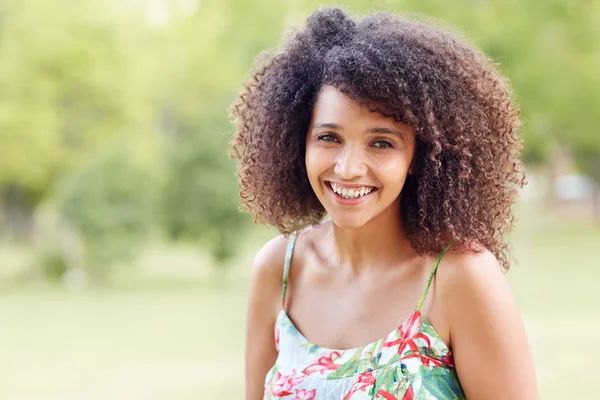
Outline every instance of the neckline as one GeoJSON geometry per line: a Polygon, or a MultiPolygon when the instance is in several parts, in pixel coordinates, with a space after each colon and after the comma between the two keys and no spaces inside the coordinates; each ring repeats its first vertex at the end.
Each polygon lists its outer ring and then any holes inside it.
{"type": "Polygon", "coordinates": [[[431,324],[422,314],[420,310],[416,310],[404,320],[394,329],[385,336],[377,340],[358,347],[343,349],[334,349],[321,346],[308,339],[298,328],[283,308],[279,313],[278,320],[283,317],[294,329],[305,344],[318,350],[323,352],[330,353],[336,352],[342,355],[350,352],[354,353],[362,349],[370,347],[374,347],[387,340],[396,337],[401,327],[403,326],[412,319],[420,319],[421,323],[428,326],[431,330],[430,334],[438,341],[442,349],[450,354],[453,352],[448,345],[444,342],[435,328],[431,324]]]}

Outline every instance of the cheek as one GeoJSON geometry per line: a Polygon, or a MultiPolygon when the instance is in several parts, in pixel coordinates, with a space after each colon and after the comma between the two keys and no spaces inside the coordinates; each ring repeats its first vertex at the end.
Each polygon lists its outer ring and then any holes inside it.
{"type": "Polygon", "coordinates": [[[406,160],[402,159],[400,160],[388,160],[388,162],[380,163],[377,169],[378,173],[378,177],[382,182],[385,185],[389,187],[399,187],[401,188],[404,184],[408,171],[409,166],[407,164],[406,160]]]}
{"type": "Polygon", "coordinates": [[[408,173],[408,167],[405,162],[400,162],[395,162],[387,163],[384,165],[379,165],[377,177],[383,186],[388,189],[381,192],[385,196],[391,196],[394,198],[399,195],[406,181],[406,177],[408,173]]]}
{"type": "Polygon", "coordinates": [[[305,162],[308,176],[311,181],[316,178],[327,169],[327,152],[320,148],[316,146],[307,145],[306,151],[305,162]]]}

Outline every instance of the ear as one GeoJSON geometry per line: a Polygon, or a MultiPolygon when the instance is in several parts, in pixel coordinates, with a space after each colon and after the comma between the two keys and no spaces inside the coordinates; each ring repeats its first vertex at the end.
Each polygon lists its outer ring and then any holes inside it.
{"type": "Polygon", "coordinates": [[[414,157],[411,161],[411,162],[408,169],[408,175],[413,175],[415,166],[415,163],[416,161],[414,157]]]}
{"type": "Polygon", "coordinates": [[[413,149],[412,156],[409,167],[408,171],[408,175],[413,175],[416,167],[417,159],[417,147],[419,143],[416,141],[415,140],[415,145],[413,149]]]}

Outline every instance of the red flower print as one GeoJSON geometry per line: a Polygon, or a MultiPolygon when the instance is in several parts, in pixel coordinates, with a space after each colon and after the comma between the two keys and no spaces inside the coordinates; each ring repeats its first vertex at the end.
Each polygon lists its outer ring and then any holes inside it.
{"type": "Polygon", "coordinates": [[[308,390],[304,389],[300,389],[295,391],[296,396],[293,400],[313,400],[316,394],[316,390],[314,389],[308,390]]]}
{"type": "Polygon", "coordinates": [[[451,353],[448,353],[443,356],[442,355],[441,361],[448,366],[454,368],[455,365],[454,364],[453,357],[451,353]]]}
{"type": "Polygon", "coordinates": [[[405,393],[402,399],[403,400],[414,400],[414,391],[412,386],[409,386],[409,387],[405,393]]]}
{"type": "Polygon", "coordinates": [[[403,359],[418,358],[420,359],[422,363],[426,366],[430,366],[433,365],[438,367],[442,367],[443,365],[441,361],[435,358],[430,357],[426,355],[424,355],[420,353],[413,353],[403,357],[403,359]]]}
{"type": "MultiPolygon", "coordinates": [[[[384,347],[392,347],[398,345],[398,354],[402,356],[408,347],[412,353],[418,353],[420,348],[417,344],[417,339],[422,339],[425,343],[427,349],[431,348],[431,342],[428,336],[420,332],[419,329],[421,325],[419,318],[421,314],[419,312],[415,312],[400,328],[400,338],[396,340],[384,343],[384,347]]],[[[415,354],[411,354],[405,358],[414,358],[415,354]]],[[[429,361],[425,364],[429,365],[429,361]]]]}
{"type": "Polygon", "coordinates": [[[279,350],[280,334],[280,332],[278,324],[275,324],[274,335],[276,349],[279,350]]]}
{"type": "Polygon", "coordinates": [[[310,375],[317,372],[321,373],[321,374],[328,370],[330,371],[334,371],[338,369],[339,365],[334,362],[335,360],[340,358],[341,354],[337,351],[333,351],[329,356],[324,356],[319,358],[316,363],[310,365],[305,368],[302,372],[303,374],[310,375]]]}
{"type": "MultiPolygon", "coordinates": [[[[418,321],[420,314],[419,312],[416,312],[408,318],[399,328],[400,338],[393,341],[385,342],[384,345],[386,347],[393,347],[399,344],[403,351],[406,346],[405,342],[406,342],[408,338],[411,338],[419,334],[419,329],[420,325],[418,321]]],[[[399,349],[398,353],[401,354],[401,349],[399,349]]]]}
{"type": "Polygon", "coordinates": [[[429,348],[431,347],[431,343],[429,337],[426,335],[422,333],[418,333],[413,336],[413,340],[416,339],[423,339],[427,344],[427,348],[429,348]]]}
{"type": "Polygon", "coordinates": [[[379,390],[376,395],[375,397],[377,398],[381,397],[385,399],[386,400],[397,400],[399,399],[388,392],[383,390],[379,390]]]}
{"type": "Polygon", "coordinates": [[[357,380],[350,389],[344,398],[344,400],[350,400],[353,394],[360,390],[361,391],[366,391],[367,388],[375,384],[375,378],[370,371],[359,375],[357,380]]]}
{"type": "Polygon", "coordinates": [[[274,378],[271,387],[271,391],[273,395],[282,397],[287,396],[292,394],[291,390],[297,385],[304,380],[303,376],[295,377],[296,371],[292,369],[292,373],[289,375],[283,375],[278,372],[274,378]]]}
{"type": "Polygon", "coordinates": [[[421,315],[421,313],[417,311],[406,320],[402,325],[402,330],[405,332],[404,337],[411,337],[418,333],[419,332],[419,328],[421,324],[419,320],[421,315]]]}

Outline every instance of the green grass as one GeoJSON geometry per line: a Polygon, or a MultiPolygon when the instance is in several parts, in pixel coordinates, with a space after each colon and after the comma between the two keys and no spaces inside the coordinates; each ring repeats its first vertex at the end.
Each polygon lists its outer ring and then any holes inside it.
{"type": "Polygon", "coordinates": [[[600,382],[596,378],[600,373],[600,367],[597,362],[600,357],[600,348],[596,344],[600,336],[600,259],[596,253],[600,243],[600,224],[560,223],[550,220],[540,219],[515,234],[515,251],[521,262],[508,273],[508,278],[523,315],[535,360],[542,399],[564,399],[594,398],[600,391],[600,382]]]}
{"type": "Polygon", "coordinates": [[[200,285],[195,288],[189,286],[176,289],[134,289],[72,293],[49,289],[22,289],[3,294],[0,299],[1,342],[0,399],[199,399],[210,398],[239,399],[243,374],[242,366],[245,288],[233,285],[224,290],[200,285]]]}
{"type": "MultiPolygon", "coordinates": [[[[236,267],[221,281],[211,274],[206,257],[188,248],[159,248],[152,246],[136,264],[123,269],[112,288],[70,293],[59,287],[37,284],[3,286],[0,295],[0,399],[222,399],[243,399],[243,358],[247,275],[250,259],[260,242],[271,233],[262,232],[249,242],[236,267]]],[[[596,253],[600,245],[600,224],[565,222],[525,215],[513,237],[518,262],[507,275],[523,315],[535,360],[543,400],[593,398],[600,392],[600,347],[596,344],[600,338],[600,261],[596,253]]],[[[0,265],[15,269],[17,252],[1,252],[0,265]]]]}

